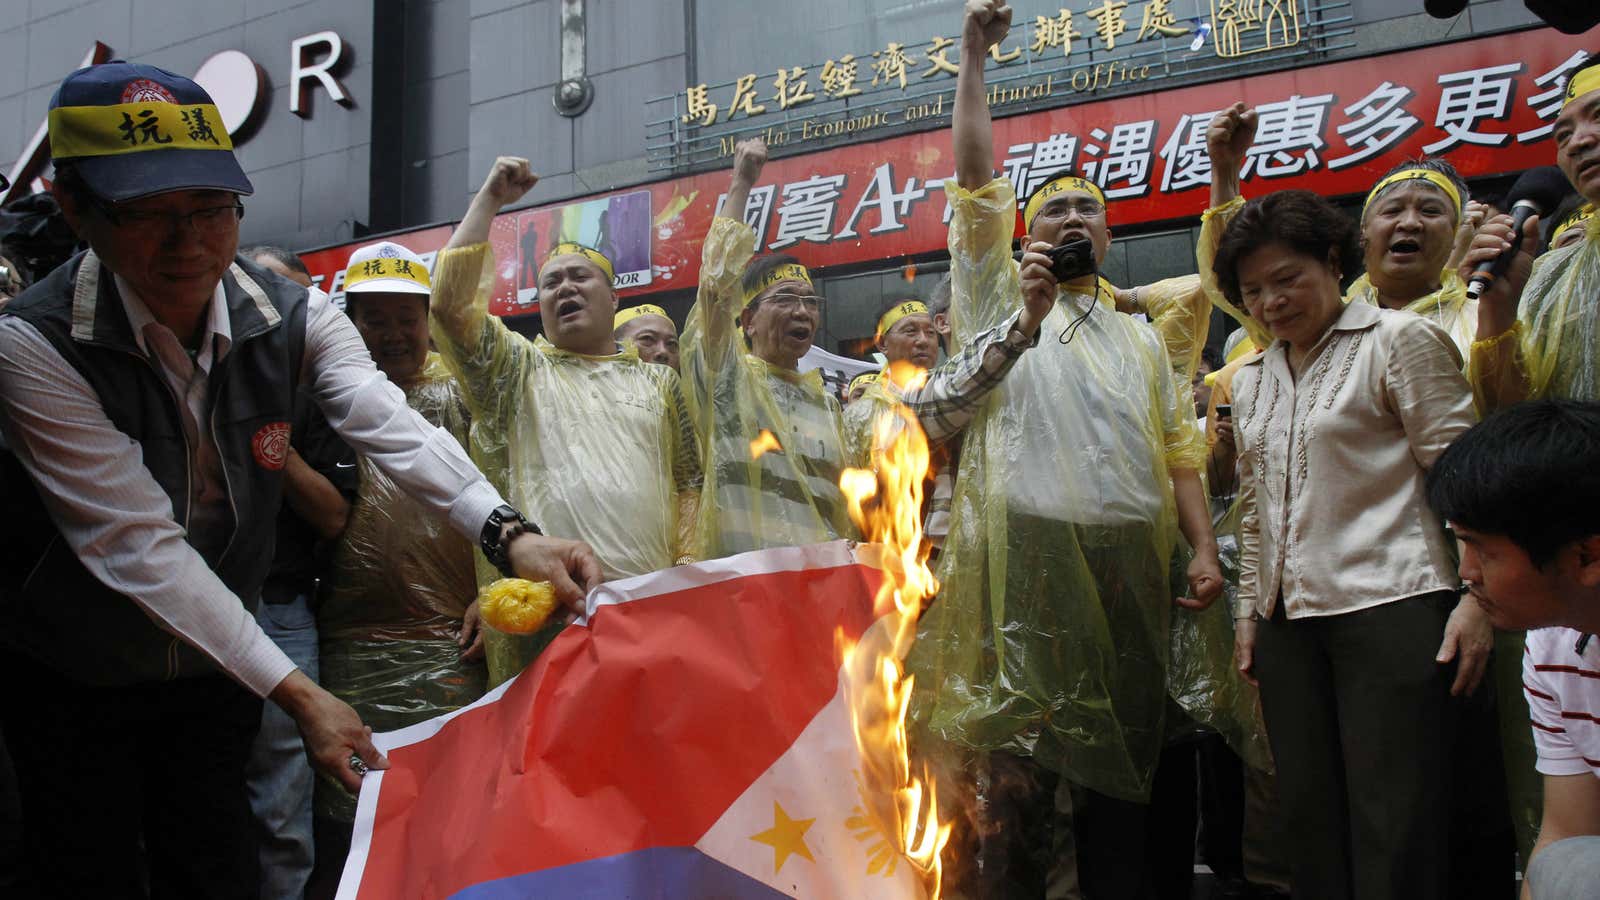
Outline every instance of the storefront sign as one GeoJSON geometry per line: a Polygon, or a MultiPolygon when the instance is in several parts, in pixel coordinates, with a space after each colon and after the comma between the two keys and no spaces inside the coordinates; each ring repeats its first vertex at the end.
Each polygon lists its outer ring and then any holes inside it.
{"type": "MultiPolygon", "coordinates": [[[[1175,12],[1172,0],[1074,0],[1081,8],[1056,8],[1027,20],[1019,15],[1011,38],[991,47],[986,66],[991,106],[1023,103],[1033,107],[1073,102],[1085,96],[1144,90],[1143,83],[1259,62],[1263,53],[1288,62],[1312,50],[1331,51],[1329,39],[1351,34],[1351,28],[1330,25],[1349,22],[1347,0],[1188,0],[1175,12]]],[[[731,155],[737,140],[762,132],[773,145],[839,143],[829,138],[889,128],[944,114],[952,104],[960,39],[937,35],[923,42],[888,41],[882,48],[842,54],[817,65],[780,64],[775,72],[747,74],[719,86],[703,83],[649,103],[652,171],[668,171],[731,155]]]]}
{"type": "MultiPolygon", "coordinates": [[[[1259,132],[1242,171],[1246,195],[1297,187],[1332,196],[1364,193],[1391,165],[1425,154],[1445,157],[1467,177],[1501,174],[1554,162],[1551,124],[1559,109],[1563,77],[1586,57],[1586,38],[1542,29],[1039,112],[995,121],[997,162],[1022,196],[1055,173],[1074,169],[1103,187],[1110,199],[1112,228],[1197,216],[1207,203],[1210,174],[1204,131],[1214,113],[1242,99],[1260,112],[1259,132]]],[[[936,130],[769,162],[743,213],[757,232],[759,250],[789,252],[815,268],[907,258],[945,250],[948,215],[942,184],[953,172],[950,133],[936,130]]],[[[625,296],[692,288],[698,276],[700,245],[730,178],[725,170],[637,187],[621,194],[649,191],[653,213],[650,283],[623,290],[625,296]]],[[[492,233],[500,274],[490,309],[502,315],[532,310],[518,299],[517,273],[522,263],[516,221],[569,208],[569,204],[502,215],[492,233]]],[[[313,272],[334,280],[357,243],[306,255],[313,272]]],[[[392,238],[423,253],[440,248],[448,236],[448,228],[392,238]]],[[[601,195],[580,202],[608,201],[613,195],[601,195]]]]}

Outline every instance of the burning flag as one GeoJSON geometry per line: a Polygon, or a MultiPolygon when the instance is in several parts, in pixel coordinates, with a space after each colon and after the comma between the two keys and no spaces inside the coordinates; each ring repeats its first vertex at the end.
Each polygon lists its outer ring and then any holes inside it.
{"type": "Polygon", "coordinates": [[[530,668],[467,708],[375,739],[392,767],[366,776],[339,898],[714,897],[937,898],[948,825],[938,822],[933,783],[912,773],[904,722],[912,685],[901,669],[924,601],[938,587],[925,565],[919,511],[928,450],[914,419],[902,410],[895,428],[884,431],[877,471],[847,470],[841,485],[857,523],[878,544],[835,543],[760,551],[609,583],[590,593],[585,616],[558,636],[530,668]]]}
{"type": "Polygon", "coordinates": [[[392,768],[366,776],[339,898],[682,897],[921,898],[929,890],[922,869],[900,858],[902,838],[886,828],[872,784],[881,779],[863,768],[835,641],[882,646],[873,604],[887,569],[875,547],[837,543],[757,552],[607,584],[590,594],[588,616],[559,635],[531,668],[470,707],[375,739],[392,768]]]}

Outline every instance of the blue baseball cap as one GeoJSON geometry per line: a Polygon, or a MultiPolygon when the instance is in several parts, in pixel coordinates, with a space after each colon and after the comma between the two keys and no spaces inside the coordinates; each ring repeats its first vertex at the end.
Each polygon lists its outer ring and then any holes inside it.
{"type": "Polygon", "coordinates": [[[232,144],[221,115],[208,93],[192,80],[153,66],[116,61],[75,70],[63,81],[50,102],[48,124],[53,162],[70,161],[94,195],[115,203],[178,190],[221,190],[247,196],[254,191],[233,153],[232,144]]]}

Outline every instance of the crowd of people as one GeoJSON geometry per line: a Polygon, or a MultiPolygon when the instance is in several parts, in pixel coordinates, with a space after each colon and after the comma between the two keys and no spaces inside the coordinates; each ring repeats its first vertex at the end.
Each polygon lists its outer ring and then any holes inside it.
{"type": "Polygon", "coordinates": [[[802,261],[761,254],[741,212],[768,158],[760,138],[737,145],[730,186],[704,240],[698,294],[681,333],[663,308],[620,304],[611,260],[594,248],[561,242],[537,268],[542,334],[529,340],[492,315],[491,220],[538,181],[528,159],[500,156],[432,267],[406,246],[377,241],[351,255],[339,311],[292,252],[237,244],[249,181],[219,135],[123,146],[118,129],[130,84],[147,118],[215,110],[202,87],[164,70],[117,61],[74,71],[51,99],[52,192],[84,249],[30,286],[0,260],[0,482],[13,561],[1,575],[0,884],[12,897],[331,897],[349,847],[361,777],[386,764],[370,737],[462,707],[528,665],[599,583],[751,550],[857,538],[838,483],[915,420],[934,448],[924,532],[942,587],[921,618],[911,657],[913,750],[938,768],[953,839],[947,897],[1189,898],[1198,856],[1216,876],[1218,896],[1341,900],[1600,897],[1600,626],[1600,278],[1600,61],[1572,73],[1554,129],[1556,162],[1575,190],[1550,216],[1513,220],[1439,158],[1404,163],[1375,181],[1356,220],[1305,190],[1243,197],[1239,177],[1258,119],[1243,102],[1215,115],[1206,136],[1213,174],[1192,276],[1121,287],[1101,277],[1116,207],[1092,180],[1064,172],[1020,198],[995,165],[983,56],[1009,32],[1011,11],[997,0],[966,6],[953,118],[948,275],[930,295],[886,301],[873,337],[883,368],[838,395],[800,362],[817,338],[824,300],[802,261]],[[569,611],[529,638],[498,633],[479,618],[478,586],[508,575],[550,582],[569,611]],[[1218,353],[1209,331],[1214,308],[1238,325],[1218,353]],[[1504,270],[1469,291],[1475,270],[1499,260],[1504,270]]]}

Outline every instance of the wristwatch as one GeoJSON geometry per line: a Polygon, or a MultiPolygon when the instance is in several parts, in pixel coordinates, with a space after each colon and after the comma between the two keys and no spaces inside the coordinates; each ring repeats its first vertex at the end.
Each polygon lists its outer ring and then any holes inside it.
{"type": "Polygon", "coordinates": [[[480,546],[486,559],[507,578],[515,577],[508,554],[509,542],[520,534],[543,534],[538,527],[527,521],[521,513],[509,505],[501,505],[491,511],[480,534],[480,546]],[[516,522],[502,537],[502,532],[507,522],[516,522]]]}

